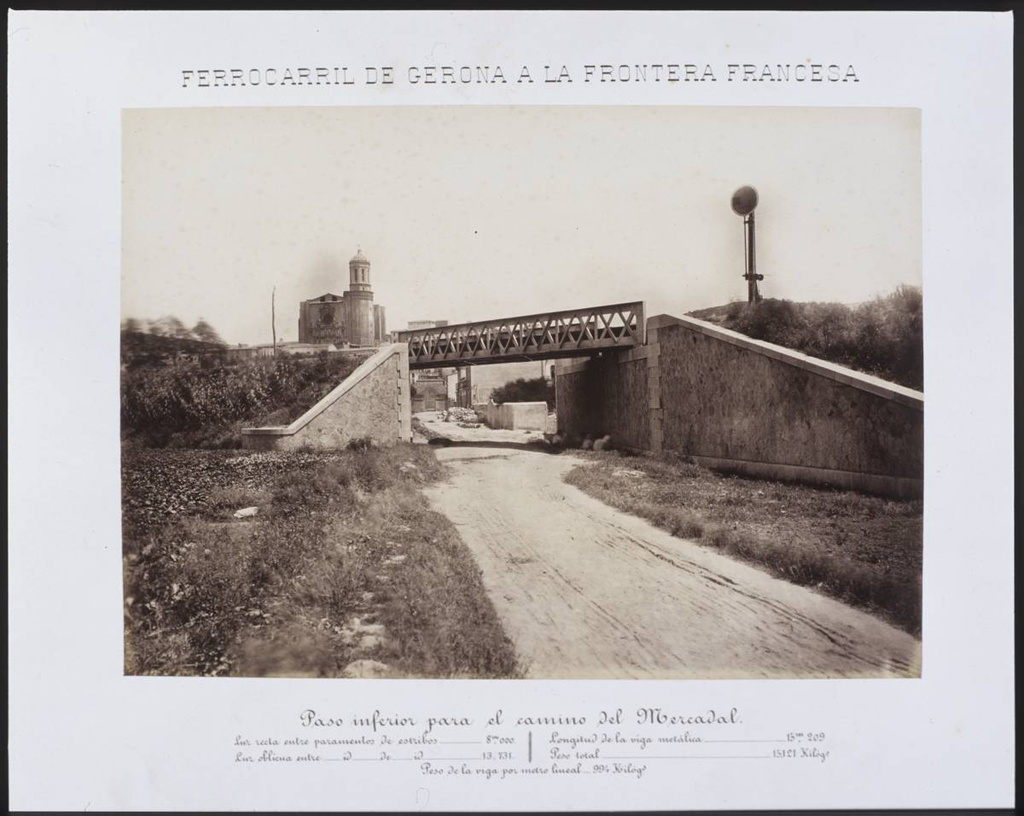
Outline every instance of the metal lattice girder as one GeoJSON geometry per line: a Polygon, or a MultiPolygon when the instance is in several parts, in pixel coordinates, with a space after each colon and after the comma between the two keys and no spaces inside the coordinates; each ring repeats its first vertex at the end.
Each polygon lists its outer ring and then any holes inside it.
{"type": "Polygon", "coordinates": [[[576,356],[611,348],[627,348],[644,343],[644,306],[642,301],[444,326],[435,328],[399,332],[399,341],[409,344],[411,369],[515,360],[576,356]]]}

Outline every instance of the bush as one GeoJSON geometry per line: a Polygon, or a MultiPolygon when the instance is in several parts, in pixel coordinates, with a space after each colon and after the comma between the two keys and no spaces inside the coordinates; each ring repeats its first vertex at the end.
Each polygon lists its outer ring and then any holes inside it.
{"type": "Polygon", "coordinates": [[[922,297],[920,288],[900,286],[893,293],[853,307],[831,303],[796,303],[786,300],[769,299],[753,304],[732,303],[725,314],[724,327],[750,336],[877,376],[911,388],[923,389],[923,342],[922,297]]]}
{"type": "Polygon", "coordinates": [[[353,438],[347,443],[346,448],[352,451],[365,451],[373,447],[373,439],[368,436],[363,436],[361,437],[353,438]]]}
{"type": "Polygon", "coordinates": [[[140,436],[148,444],[159,446],[172,444],[174,435],[187,435],[189,443],[218,447],[227,446],[222,440],[231,423],[287,424],[327,394],[356,367],[357,362],[349,358],[325,355],[311,359],[297,359],[286,355],[273,359],[209,368],[193,362],[170,366],[139,366],[123,371],[121,385],[121,421],[123,434],[140,436]]]}
{"type": "Polygon", "coordinates": [[[554,407],[555,391],[553,382],[543,377],[532,379],[521,378],[494,389],[490,396],[491,400],[499,405],[508,402],[546,402],[549,410],[554,407]]]}

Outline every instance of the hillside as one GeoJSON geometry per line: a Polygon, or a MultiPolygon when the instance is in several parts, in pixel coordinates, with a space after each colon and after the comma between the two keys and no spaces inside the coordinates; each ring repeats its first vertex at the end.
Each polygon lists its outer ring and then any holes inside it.
{"type": "Polygon", "coordinates": [[[853,306],[836,303],[797,303],[789,300],[767,299],[755,304],[740,302],[692,311],[688,315],[752,337],[782,346],[918,390],[923,390],[923,350],[921,289],[901,285],[893,293],[853,306]]]}

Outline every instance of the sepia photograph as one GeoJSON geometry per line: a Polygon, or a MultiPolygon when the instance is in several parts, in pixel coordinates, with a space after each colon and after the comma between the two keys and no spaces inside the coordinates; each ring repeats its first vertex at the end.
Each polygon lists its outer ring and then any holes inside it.
{"type": "Polygon", "coordinates": [[[1012,14],[985,12],[95,12],[11,11],[8,35],[9,806],[15,811],[683,811],[1001,808],[1014,803],[1014,619],[1012,14]]]}
{"type": "Polygon", "coordinates": [[[121,117],[120,455],[125,675],[263,678],[625,680],[920,678],[922,663],[924,416],[921,112],[915,108],[574,105],[127,108],[121,117]]]}

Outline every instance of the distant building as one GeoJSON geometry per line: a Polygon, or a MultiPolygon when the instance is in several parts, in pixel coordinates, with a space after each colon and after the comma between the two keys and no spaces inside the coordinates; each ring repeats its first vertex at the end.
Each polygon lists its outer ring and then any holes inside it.
{"type": "Polygon", "coordinates": [[[409,321],[407,327],[408,331],[446,327],[450,323],[446,320],[418,320],[416,321],[409,321]]]}
{"type": "Polygon", "coordinates": [[[320,345],[331,344],[340,348],[346,346],[375,346],[387,341],[384,307],[373,303],[373,295],[370,279],[370,263],[359,249],[349,263],[350,276],[348,289],[340,295],[328,293],[301,303],[298,325],[299,343],[320,345]]]}
{"type": "MultiPolygon", "coordinates": [[[[410,379],[414,393],[412,400],[412,409],[414,413],[422,411],[444,410],[454,403],[454,387],[449,388],[449,380],[455,377],[455,369],[451,366],[410,371],[410,379]]],[[[410,331],[445,327],[449,325],[448,320],[417,320],[408,322],[406,331],[410,331]]]]}

